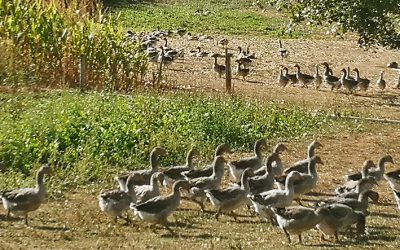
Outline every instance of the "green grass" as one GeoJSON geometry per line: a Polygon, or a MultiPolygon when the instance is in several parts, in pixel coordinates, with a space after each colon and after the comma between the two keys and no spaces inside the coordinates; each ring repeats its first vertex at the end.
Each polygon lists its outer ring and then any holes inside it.
{"type": "Polygon", "coordinates": [[[273,103],[229,96],[208,97],[204,95],[168,94],[142,94],[131,96],[112,94],[91,93],[83,94],[65,91],[53,92],[38,94],[29,93],[13,94],[0,94],[0,161],[15,171],[28,174],[42,163],[48,163],[58,166],[61,171],[60,175],[75,182],[92,181],[104,178],[105,173],[115,172],[115,168],[122,169],[140,168],[147,165],[149,152],[154,146],[159,145],[167,149],[168,155],[162,159],[162,165],[166,166],[183,161],[187,150],[193,146],[198,148],[204,156],[210,157],[215,146],[223,142],[229,143],[234,149],[250,151],[254,141],[263,137],[270,139],[271,146],[278,140],[304,136],[322,127],[327,121],[327,114],[323,112],[309,112],[296,106],[284,107],[273,103]]]}
{"type": "MultiPolygon", "coordinates": [[[[178,28],[185,28],[190,32],[194,33],[217,34],[244,35],[266,35],[275,37],[290,36],[285,33],[287,23],[287,19],[277,15],[268,15],[262,12],[251,5],[251,1],[204,1],[156,1],[145,4],[134,4],[126,5],[118,8],[121,12],[121,18],[124,22],[124,28],[139,31],[151,31],[157,28],[175,30],[178,28]],[[211,11],[210,15],[202,16],[194,15],[197,10],[203,11],[211,11]]],[[[289,35],[293,37],[301,37],[305,31],[302,31],[294,31],[289,35]]]]}

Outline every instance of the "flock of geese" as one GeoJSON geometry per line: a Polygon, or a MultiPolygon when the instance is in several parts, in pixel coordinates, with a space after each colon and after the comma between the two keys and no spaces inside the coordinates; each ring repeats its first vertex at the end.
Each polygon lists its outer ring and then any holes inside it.
{"type": "MultiPolygon", "coordinates": [[[[400,170],[385,173],[385,163],[395,163],[390,155],[382,156],[377,165],[371,160],[365,161],[360,172],[345,176],[346,182],[335,190],[337,196],[321,202],[310,203],[306,207],[302,202],[302,197],[314,189],[318,183],[317,165],[324,165],[322,158],[314,152],[323,146],[320,142],[314,141],[309,144],[306,158],[296,162],[289,167],[285,168],[280,156],[287,148],[285,144],[279,142],[266,156],[267,142],[264,138],[255,142],[253,156],[234,161],[226,161],[226,154],[234,153],[229,144],[221,144],[215,150],[213,163],[200,169],[195,168],[195,159],[200,153],[194,147],[187,153],[185,165],[161,168],[159,158],[167,153],[163,147],[155,147],[150,154],[150,168],[126,173],[115,177],[119,187],[111,190],[102,190],[98,196],[99,208],[117,222],[118,217],[130,222],[129,216],[123,217],[124,213],[130,210],[141,220],[162,225],[175,235],[168,222],[168,217],[181,205],[181,198],[194,203],[204,212],[207,199],[215,209],[215,217],[218,221],[220,214],[227,214],[237,220],[236,210],[243,207],[249,209],[252,214],[256,213],[264,220],[280,227],[291,243],[291,235],[297,235],[302,243],[301,233],[316,227],[321,231],[321,240],[333,235],[338,242],[338,233],[349,229],[355,224],[357,233],[361,234],[365,232],[369,200],[378,204],[379,194],[372,188],[385,178],[392,189],[400,210],[400,170]],[[222,186],[225,168],[229,169],[233,182],[227,187],[222,186]],[[171,191],[166,195],[160,192],[162,186],[171,191]],[[294,207],[293,201],[297,201],[299,205],[294,207]]],[[[52,174],[52,168],[44,164],[37,172],[35,188],[27,188],[1,192],[0,196],[8,217],[12,214],[25,217],[25,224],[28,225],[28,213],[37,210],[45,198],[46,190],[43,176],[52,174]]]]}
{"type": "MultiPolygon", "coordinates": [[[[356,93],[356,91],[366,91],[371,87],[373,80],[361,77],[359,69],[355,68],[351,71],[349,67],[341,69],[341,76],[335,76],[331,68],[327,62],[315,65],[315,74],[309,75],[301,72],[299,64],[295,64],[296,71],[290,74],[287,66],[282,66],[277,78],[277,85],[284,87],[290,85],[299,84],[303,87],[307,87],[312,85],[319,90],[323,82],[329,90],[339,89],[342,87],[352,94],[356,93]],[[325,67],[322,76],[319,72],[319,66],[325,67]],[[354,72],[353,77],[350,72],[354,72]]],[[[168,37],[174,34],[171,30],[157,30],[146,34],[144,33],[138,34],[128,31],[127,38],[134,41],[140,41],[143,49],[147,55],[149,61],[154,62],[161,63],[168,66],[176,60],[185,56],[185,48],[173,49],[168,44],[168,37]],[[164,45],[159,45],[161,41],[164,45]]],[[[237,64],[236,69],[236,73],[245,81],[250,72],[250,67],[253,61],[257,59],[256,54],[250,50],[248,45],[245,50],[241,46],[237,46],[238,51],[234,60],[237,64]]],[[[218,63],[218,58],[225,58],[225,55],[203,51],[201,47],[197,46],[196,48],[189,51],[188,55],[192,57],[203,58],[210,57],[214,59],[213,70],[221,77],[226,73],[226,66],[222,64],[218,63]]],[[[186,36],[188,40],[205,42],[215,40],[209,36],[195,36],[183,29],[178,29],[175,33],[180,37],[186,36]]],[[[377,88],[382,91],[389,85],[384,78],[384,71],[381,71],[375,83],[377,88]]],[[[289,51],[283,47],[282,41],[278,39],[279,45],[277,52],[278,56],[284,61],[289,55],[289,51]]],[[[223,38],[215,43],[222,48],[227,48],[230,40],[223,38]]],[[[400,89],[400,73],[398,81],[393,88],[400,89]]],[[[389,68],[398,68],[397,64],[393,66],[390,63],[389,68]]]]}

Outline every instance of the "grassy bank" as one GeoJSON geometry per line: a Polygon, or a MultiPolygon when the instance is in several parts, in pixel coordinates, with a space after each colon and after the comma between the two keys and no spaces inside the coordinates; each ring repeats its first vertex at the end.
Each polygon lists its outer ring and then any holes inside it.
{"type": "Polygon", "coordinates": [[[255,140],[264,137],[270,139],[271,145],[279,139],[287,139],[303,136],[324,126],[327,116],[325,112],[310,112],[295,106],[283,107],[277,104],[248,99],[227,96],[211,97],[205,95],[163,94],[141,94],[133,96],[95,93],[80,94],[76,92],[52,92],[42,94],[27,93],[19,94],[0,94],[0,160],[10,169],[27,174],[39,164],[49,163],[65,170],[62,174],[68,179],[71,172],[76,173],[77,182],[104,179],[104,173],[114,172],[118,169],[135,169],[147,165],[149,151],[156,145],[164,146],[168,151],[168,155],[161,161],[164,166],[183,161],[186,151],[192,146],[197,147],[208,160],[217,144],[224,142],[231,144],[234,149],[250,151],[255,140]]]}

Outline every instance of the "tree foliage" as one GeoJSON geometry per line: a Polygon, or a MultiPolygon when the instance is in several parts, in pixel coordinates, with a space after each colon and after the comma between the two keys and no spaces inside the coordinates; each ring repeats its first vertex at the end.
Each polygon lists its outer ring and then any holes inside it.
{"type": "Polygon", "coordinates": [[[366,46],[374,44],[400,49],[400,0],[305,0],[269,0],[267,2],[276,6],[278,10],[286,12],[294,23],[306,21],[312,24],[328,24],[332,26],[332,31],[340,33],[351,32],[355,32],[360,36],[358,41],[361,46],[366,46]]]}

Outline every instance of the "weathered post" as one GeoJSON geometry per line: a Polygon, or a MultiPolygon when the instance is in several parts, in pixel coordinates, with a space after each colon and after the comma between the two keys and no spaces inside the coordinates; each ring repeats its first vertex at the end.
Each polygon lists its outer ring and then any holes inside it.
{"type": "Polygon", "coordinates": [[[232,54],[228,53],[228,49],[226,47],[225,49],[225,55],[226,73],[226,90],[228,93],[232,93],[233,89],[232,88],[231,77],[232,79],[231,68],[231,58],[232,54]]]}

